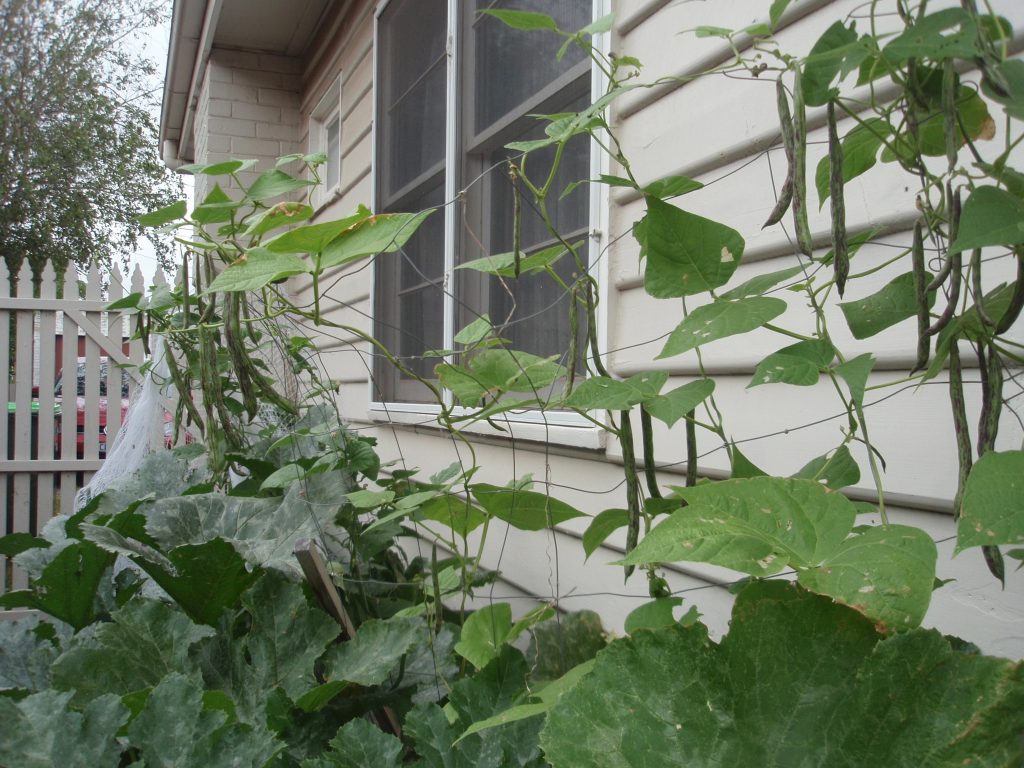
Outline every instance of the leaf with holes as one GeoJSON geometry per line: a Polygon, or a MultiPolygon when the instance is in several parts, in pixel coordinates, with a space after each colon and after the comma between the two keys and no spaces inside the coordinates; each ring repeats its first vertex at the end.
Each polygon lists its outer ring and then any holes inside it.
{"type": "Polygon", "coordinates": [[[752,297],[733,301],[721,300],[694,309],[670,335],[657,359],[674,356],[719,339],[748,332],[764,325],[782,314],[786,309],[786,303],[781,299],[770,297],[752,297]]]}
{"type": "Polygon", "coordinates": [[[975,464],[968,477],[958,524],[956,552],[975,546],[1024,543],[1024,452],[1020,451],[987,452],[975,464]]]}
{"type": "Polygon", "coordinates": [[[672,488],[688,505],[654,528],[619,564],[634,565],[679,561],[707,562],[758,576],[772,575],[789,566],[805,567],[817,564],[836,551],[853,526],[855,509],[848,499],[808,480],[758,477],[747,479],[734,479],[686,488],[672,488]]]}
{"type": "Polygon", "coordinates": [[[844,541],[835,553],[825,558],[819,566],[798,572],[798,581],[812,591],[829,596],[863,614],[876,623],[876,627],[888,631],[900,631],[919,626],[929,606],[935,574],[937,550],[932,538],[920,529],[898,524],[882,527],[873,527],[844,541]]]}
{"type": "Polygon", "coordinates": [[[811,386],[818,382],[821,370],[828,367],[835,355],[835,350],[829,342],[824,340],[811,340],[799,342],[779,350],[762,360],[756,368],[748,388],[768,383],[784,383],[801,386],[811,386]]]}
{"type": "Polygon", "coordinates": [[[858,464],[851,454],[847,446],[843,445],[830,455],[827,454],[814,459],[797,472],[793,477],[811,480],[821,483],[833,490],[838,490],[842,488],[856,484],[860,479],[860,470],[858,464]]]}
{"type": "Polygon", "coordinates": [[[657,298],[679,297],[701,293],[726,284],[741,261],[744,248],[744,240],[737,231],[725,225],[685,211],[649,195],[647,200],[647,215],[634,226],[634,233],[641,246],[641,255],[646,258],[645,287],[648,293],[657,298]]]}

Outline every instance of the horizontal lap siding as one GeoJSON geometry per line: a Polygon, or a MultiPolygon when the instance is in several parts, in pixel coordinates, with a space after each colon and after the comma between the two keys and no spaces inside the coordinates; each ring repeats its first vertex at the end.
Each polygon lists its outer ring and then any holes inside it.
{"type": "MultiPolygon", "coordinates": [[[[708,186],[672,202],[680,207],[737,228],[746,240],[745,259],[728,286],[798,263],[782,226],[761,230],[787,170],[780,147],[773,81],[713,76],[677,86],[628,94],[617,103],[616,133],[641,184],[672,174],[690,175],[708,186]]],[[[926,624],[967,637],[988,652],[1024,656],[1024,611],[1021,606],[1022,577],[1010,575],[1005,593],[988,573],[977,549],[951,559],[955,527],[951,516],[957,469],[945,371],[931,384],[870,390],[866,398],[870,438],[888,463],[884,479],[892,520],[919,526],[939,541],[939,577],[957,579],[936,592],[926,624]]],[[[770,473],[789,474],[842,442],[846,417],[829,382],[806,388],[777,384],[747,388],[759,360],[795,341],[763,329],[738,337],[711,342],[703,350],[703,366],[717,381],[716,395],[728,433],[754,463],[770,473]]],[[[666,390],[700,376],[694,352],[655,361],[668,335],[682,318],[680,300],[653,300],[643,289],[638,247],[628,229],[645,211],[635,192],[615,190],[611,215],[609,346],[612,372],[623,377],[645,370],[665,370],[672,375],[666,390]]],[[[676,34],[703,24],[735,28],[764,19],[768,3],[747,1],[721,3],[647,3],[622,19],[614,51],[644,61],[643,79],[686,74],[729,58],[720,41],[676,34]]],[[[847,187],[846,207],[849,233],[880,229],[877,242],[863,248],[850,264],[853,274],[876,267],[908,247],[916,214],[913,181],[895,165],[880,164],[847,187]]],[[[835,345],[849,358],[870,351],[878,360],[868,386],[901,379],[913,366],[916,344],[915,322],[909,319],[865,341],[853,340],[842,313],[833,304],[826,316],[835,345]]],[[[859,5],[855,2],[795,3],[778,36],[781,50],[804,55],[825,28],[859,5]]],[[[816,256],[831,248],[828,204],[820,209],[812,175],[827,146],[823,108],[809,109],[809,209],[816,256]]],[[[670,430],[655,424],[658,461],[669,466],[658,478],[665,484],[681,484],[685,449],[682,424],[670,430]]],[[[716,478],[728,476],[729,460],[717,437],[698,429],[701,472],[716,478]]],[[[911,268],[907,259],[850,283],[844,302],[866,297],[911,268]]],[[[790,306],[775,324],[802,333],[813,331],[813,321],[802,295],[782,290],[773,293],[790,306]]],[[[979,407],[978,370],[965,347],[964,361],[969,420],[976,424],[979,407]]],[[[857,499],[877,501],[863,446],[850,445],[861,466],[861,481],[847,493],[857,499]]],[[[1012,414],[1004,413],[997,450],[1020,448],[1024,432],[1012,414]]],[[[1013,264],[1006,259],[985,267],[990,287],[1013,278],[1013,264]]],[[[693,599],[701,610],[720,615],[725,595],[709,589],[693,599]]],[[[995,8],[1021,27],[1024,14],[998,2],[995,8]]],[[[999,141],[978,144],[985,159],[997,156],[999,141]]],[[[686,300],[690,311],[709,301],[703,296],[686,300]]],[[[838,126],[841,136],[854,124],[848,119],[838,126]]],[[[1019,326],[1009,336],[1020,343],[1024,338],[1019,326]]],[[[1004,122],[990,104],[1001,133],[1004,122]]],[[[622,455],[612,443],[609,456],[622,455]]],[[[789,215],[782,222],[791,233],[789,215]]]]}
{"type": "MultiPolygon", "coordinates": [[[[305,118],[340,72],[341,160],[340,193],[317,211],[315,221],[326,221],[351,215],[360,204],[369,205],[371,200],[372,54],[373,26],[372,4],[363,2],[352,4],[332,40],[326,41],[327,50],[321,58],[327,64],[314,80],[310,78],[302,98],[305,118]]],[[[320,352],[318,361],[325,375],[339,385],[345,394],[337,399],[343,416],[348,419],[362,417],[366,412],[370,365],[369,346],[355,332],[368,333],[373,329],[370,319],[371,306],[372,266],[368,259],[340,268],[329,270],[319,282],[323,292],[321,311],[325,321],[350,328],[315,327],[310,321],[303,329],[316,339],[320,352]]],[[[311,304],[313,294],[308,282],[292,281],[296,300],[304,304],[311,304]]]]}

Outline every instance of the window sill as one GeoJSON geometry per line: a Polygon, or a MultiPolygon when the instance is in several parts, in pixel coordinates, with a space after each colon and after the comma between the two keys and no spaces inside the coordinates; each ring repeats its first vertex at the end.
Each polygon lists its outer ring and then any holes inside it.
{"type": "MultiPolygon", "coordinates": [[[[522,440],[590,450],[604,450],[606,432],[576,414],[563,412],[545,413],[534,411],[502,414],[494,420],[503,429],[498,429],[485,421],[462,424],[461,429],[463,433],[507,440],[511,438],[522,440]]],[[[374,422],[429,427],[444,429],[437,419],[441,408],[435,405],[373,402],[370,406],[367,417],[374,422]]]]}
{"type": "Polygon", "coordinates": [[[322,213],[324,209],[333,204],[343,196],[343,192],[340,183],[329,189],[321,189],[316,199],[312,205],[314,212],[312,219],[314,219],[322,213]]]}

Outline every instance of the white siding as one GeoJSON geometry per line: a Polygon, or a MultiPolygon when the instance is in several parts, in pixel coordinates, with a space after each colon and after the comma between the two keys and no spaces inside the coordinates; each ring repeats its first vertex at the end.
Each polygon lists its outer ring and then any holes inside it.
{"type": "MultiPolygon", "coordinates": [[[[771,179],[785,175],[780,151],[763,152],[778,141],[773,81],[714,78],[632,94],[617,105],[616,131],[641,183],[670,174],[692,175],[709,186],[674,202],[683,207],[733,226],[747,238],[746,256],[732,283],[793,264],[792,252],[780,228],[759,229],[774,203],[771,179]]],[[[956,487],[956,465],[944,376],[938,382],[918,388],[886,389],[868,395],[870,434],[888,463],[885,481],[893,520],[920,526],[940,542],[939,577],[957,579],[936,592],[926,624],[968,638],[988,652],[1024,657],[1024,573],[1008,573],[1005,592],[987,573],[977,550],[951,558],[954,532],[950,501],[956,487]]],[[[704,365],[719,380],[716,393],[730,435],[742,443],[742,451],[767,471],[788,474],[840,443],[845,423],[830,385],[802,389],[781,384],[746,389],[757,362],[788,342],[782,337],[761,331],[707,347],[704,365]]],[[[622,550],[623,536],[615,536],[585,564],[579,538],[587,523],[576,519],[549,534],[525,534],[493,524],[483,553],[486,565],[500,569],[508,582],[495,585],[494,595],[530,593],[546,600],[562,595],[561,607],[598,609],[612,630],[646,597],[646,585],[640,573],[623,587],[621,570],[607,565],[622,550]]],[[[666,334],[680,320],[679,301],[657,301],[645,295],[638,269],[638,248],[628,230],[644,209],[636,196],[616,190],[611,200],[607,283],[602,287],[611,372],[622,377],[653,368],[670,372],[672,388],[699,373],[692,354],[653,362],[666,334]]],[[[662,2],[620,2],[612,50],[644,61],[644,79],[692,73],[730,58],[720,41],[677,34],[701,24],[738,26],[766,19],[768,0],[719,0],[713,3],[662,2]]],[[[573,439],[565,428],[551,427],[549,443],[481,436],[475,445],[480,481],[502,483],[531,472],[540,490],[549,477],[552,494],[591,514],[624,505],[620,452],[613,440],[606,451],[563,447],[561,439],[597,446],[598,441],[573,439]]],[[[322,87],[342,72],[343,156],[341,194],[318,215],[340,217],[371,200],[372,3],[355,3],[332,45],[331,63],[302,97],[307,114],[322,87]]],[[[430,427],[431,415],[402,414],[401,420],[421,425],[380,425],[370,410],[369,350],[351,334],[340,332],[322,344],[330,375],[340,382],[340,408],[355,428],[376,433],[384,458],[399,458],[429,474],[466,454],[450,437],[430,427]]],[[[855,257],[856,272],[884,258],[895,244],[906,246],[914,216],[912,191],[897,169],[879,166],[849,189],[847,208],[850,233],[880,226],[885,237],[855,257]]],[[[911,367],[914,347],[912,320],[861,343],[850,338],[843,317],[836,311],[828,316],[837,344],[849,357],[870,350],[879,360],[869,384],[901,379],[911,367]]],[[[695,589],[684,596],[701,610],[715,635],[726,629],[731,598],[721,585],[737,575],[711,566],[684,564],[668,573],[673,589],[695,589]]],[[[371,266],[363,262],[329,278],[328,318],[370,331],[371,266]]],[[[804,54],[827,26],[859,4],[859,0],[833,2],[799,2],[785,15],[779,39],[782,50],[804,54]]],[[[681,484],[682,425],[670,431],[659,427],[656,436],[663,484],[681,484]]],[[[702,473],[721,478],[729,470],[726,455],[706,432],[700,435],[702,473]]],[[[793,294],[780,324],[798,331],[811,329],[802,298],[793,294]]],[[[847,300],[870,294],[907,266],[852,282],[847,300]]],[[[829,248],[828,213],[811,205],[815,247],[829,248]]],[[[997,448],[1019,448],[1023,437],[1020,424],[1006,415],[997,448]]],[[[862,481],[849,495],[862,500],[876,500],[862,449],[862,481]]],[[[992,4],[1021,28],[1024,16],[1015,2],[1000,0],[992,4]]],[[[811,111],[812,142],[824,139],[822,110],[811,111]]],[[[970,417],[977,417],[976,386],[968,386],[970,417]]],[[[824,148],[812,144],[807,163],[812,170],[824,148]]]]}

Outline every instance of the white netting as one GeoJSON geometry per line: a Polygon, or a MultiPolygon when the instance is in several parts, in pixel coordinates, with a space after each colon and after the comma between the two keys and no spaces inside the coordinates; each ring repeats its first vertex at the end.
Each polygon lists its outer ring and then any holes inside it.
{"type": "Polygon", "coordinates": [[[166,449],[164,408],[161,403],[163,397],[173,398],[174,394],[166,360],[166,345],[163,337],[158,337],[155,342],[151,366],[147,370],[141,387],[136,390],[113,445],[101,467],[86,486],[79,490],[75,499],[75,511],[82,509],[90,500],[104,491],[120,478],[136,471],[146,456],[155,451],[166,449]]]}

